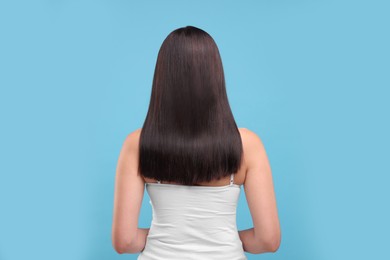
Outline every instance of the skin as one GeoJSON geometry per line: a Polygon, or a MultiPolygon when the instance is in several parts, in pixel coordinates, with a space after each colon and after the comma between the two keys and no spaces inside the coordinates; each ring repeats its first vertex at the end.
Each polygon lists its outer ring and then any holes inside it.
{"type": "MultiPolygon", "coordinates": [[[[243,244],[244,251],[254,254],[277,251],[280,245],[281,239],[281,234],[271,170],[268,158],[263,144],[260,138],[253,132],[245,128],[239,128],[242,140],[244,152],[243,162],[240,169],[234,177],[234,183],[243,185],[248,205],[252,218],[254,227],[249,229],[238,231],[241,240],[243,244]]],[[[119,156],[116,172],[115,183],[114,206],[112,229],[112,243],[114,248],[119,254],[128,253],[132,254],[141,252],[145,246],[149,228],[138,228],[138,220],[144,194],[145,182],[156,182],[156,179],[145,178],[137,171],[138,167],[138,146],[141,129],[137,129],[126,137],[119,156]]],[[[230,183],[230,175],[224,179],[216,180],[212,182],[204,183],[198,183],[199,185],[220,186],[226,185],[230,183]]]]}

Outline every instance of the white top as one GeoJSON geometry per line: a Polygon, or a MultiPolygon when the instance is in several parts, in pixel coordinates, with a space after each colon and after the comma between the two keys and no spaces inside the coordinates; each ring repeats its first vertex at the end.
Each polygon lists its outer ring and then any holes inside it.
{"type": "Polygon", "coordinates": [[[177,259],[184,260],[219,260],[246,260],[247,258],[243,250],[242,242],[239,237],[236,222],[236,209],[239,196],[241,189],[240,185],[234,184],[233,179],[234,174],[231,174],[230,184],[223,186],[194,186],[174,184],[161,184],[159,180],[157,183],[146,183],[146,189],[151,199],[149,202],[152,207],[152,221],[144,250],[140,254],[137,259],[140,260],[171,260],[177,259]]]}

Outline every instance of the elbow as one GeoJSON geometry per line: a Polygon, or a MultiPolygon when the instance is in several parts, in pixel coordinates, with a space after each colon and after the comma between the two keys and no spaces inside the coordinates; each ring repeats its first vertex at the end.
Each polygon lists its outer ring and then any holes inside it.
{"type": "Polygon", "coordinates": [[[114,243],[113,246],[115,251],[119,254],[123,254],[127,252],[128,252],[128,250],[129,246],[126,244],[118,243],[114,243]]]}
{"type": "Polygon", "coordinates": [[[258,241],[258,246],[256,252],[256,254],[258,254],[270,252],[275,252],[279,249],[281,242],[281,238],[280,231],[276,232],[269,233],[266,235],[264,234],[258,241]]]}
{"type": "Polygon", "coordinates": [[[139,247],[137,241],[137,231],[133,232],[123,231],[117,231],[117,229],[113,229],[111,237],[112,245],[115,251],[119,254],[126,254],[124,253],[130,254],[137,253],[137,247],[139,247]]]}
{"type": "Polygon", "coordinates": [[[271,252],[275,252],[279,249],[280,245],[280,239],[278,240],[279,239],[274,239],[268,242],[268,247],[267,245],[268,250],[266,251],[271,252]]]}
{"type": "Polygon", "coordinates": [[[281,242],[281,237],[280,233],[278,233],[273,236],[268,238],[264,243],[265,249],[266,247],[267,252],[275,252],[279,249],[281,242]]]}
{"type": "Polygon", "coordinates": [[[116,240],[114,239],[112,244],[115,251],[119,254],[131,253],[133,252],[132,247],[132,243],[130,241],[120,240],[116,240]]]}

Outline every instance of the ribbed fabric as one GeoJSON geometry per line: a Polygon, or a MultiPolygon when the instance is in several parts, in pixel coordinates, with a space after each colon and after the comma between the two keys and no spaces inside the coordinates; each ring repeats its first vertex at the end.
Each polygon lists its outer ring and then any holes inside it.
{"type": "Polygon", "coordinates": [[[242,243],[239,237],[236,222],[236,208],[241,189],[241,186],[233,183],[233,175],[232,173],[230,185],[220,186],[192,186],[172,184],[150,183],[146,183],[146,189],[151,199],[149,202],[152,207],[152,221],[144,250],[140,254],[137,259],[140,260],[173,260],[177,259],[184,260],[245,260],[247,258],[243,250],[242,243]]]}

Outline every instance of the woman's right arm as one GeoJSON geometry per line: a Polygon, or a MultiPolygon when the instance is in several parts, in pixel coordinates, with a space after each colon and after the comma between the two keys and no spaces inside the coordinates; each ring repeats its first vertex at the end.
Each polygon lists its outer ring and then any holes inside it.
{"type": "Polygon", "coordinates": [[[273,252],[277,251],[280,245],[281,239],[280,223],[278,217],[276,201],[273,184],[271,169],[264,146],[260,138],[252,131],[245,129],[242,137],[243,141],[244,153],[247,170],[244,185],[245,194],[253,222],[253,228],[239,231],[239,235],[243,245],[244,251],[254,254],[258,254],[266,252],[273,252]]]}

